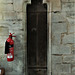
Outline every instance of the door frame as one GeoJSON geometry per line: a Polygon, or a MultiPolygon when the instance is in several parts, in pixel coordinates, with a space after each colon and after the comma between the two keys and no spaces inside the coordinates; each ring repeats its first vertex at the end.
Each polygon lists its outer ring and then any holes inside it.
{"type": "MultiPolygon", "coordinates": [[[[43,0],[43,4],[46,3],[47,5],[47,75],[51,75],[51,2],[44,0],[43,0]]],[[[23,22],[22,23],[24,31],[24,38],[23,36],[24,44],[25,44],[24,47],[25,51],[24,56],[25,60],[24,58],[24,66],[25,64],[24,69],[24,75],[28,75],[27,72],[27,11],[26,13],[27,4],[31,4],[31,0],[26,0],[25,2],[24,0],[23,7],[23,22]]]]}

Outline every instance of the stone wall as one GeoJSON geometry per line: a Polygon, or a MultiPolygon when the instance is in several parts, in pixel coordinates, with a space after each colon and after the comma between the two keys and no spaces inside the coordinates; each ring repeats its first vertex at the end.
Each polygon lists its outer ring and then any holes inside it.
{"type": "Polygon", "coordinates": [[[61,0],[61,11],[52,11],[52,75],[75,75],[75,0],[61,0]]]}
{"type": "MultiPolygon", "coordinates": [[[[26,25],[26,11],[25,7],[27,2],[28,1],[30,2],[31,0],[0,0],[0,67],[4,67],[5,69],[6,75],[26,75],[26,63],[25,65],[26,56],[25,58],[26,52],[26,37],[25,39],[26,32],[26,28],[24,28],[26,25]],[[15,36],[17,37],[13,38],[15,42],[15,46],[14,51],[15,55],[15,59],[14,61],[9,63],[8,61],[7,63],[6,55],[4,54],[5,48],[5,42],[8,37],[8,35],[10,32],[15,34],[15,36]]],[[[42,1],[49,3],[47,4],[51,3],[51,16],[52,14],[51,21],[51,40],[52,40],[50,49],[52,53],[51,59],[52,58],[51,65],[52,63],[51,72],[52,70],[52,75],[75,75],[75,28],[74,30],[75,26],[75,21],[74,23],[75,17],[75,0],[44,0],[42,1]]],[[[48,20],[49,22],[50,17],[47,18],[49,18],[48,20]]],[[[50,10],[47,11],[50,13],[50,10]]]]}
{"type": "Polygon", "coordinates": [[[23,2],[25,1],[21,0],[0,0],[0,67],[6,68],[5,69],[5,75],[25,75],[25,70],[24,72],[25,66],[24,62],[25,60],[25,50],[24,35],[23,20],[23,2]],[[15,33],[14,35],[17,37],[13,38],[15,43],[14,50],[15,60],[12,62],[7,62],[6,55],[5,53],[4,55],[5,47],[5,42],[8,37],[9,33],[15,33]]]}

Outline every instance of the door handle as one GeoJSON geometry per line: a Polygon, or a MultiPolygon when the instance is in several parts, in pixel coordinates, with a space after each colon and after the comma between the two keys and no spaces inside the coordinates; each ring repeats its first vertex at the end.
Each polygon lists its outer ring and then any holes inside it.
{"type": "Polygon", "coordinates": [[[36,31],[37,29],[36,28],[32,28],[31,31],[36,31]]]}

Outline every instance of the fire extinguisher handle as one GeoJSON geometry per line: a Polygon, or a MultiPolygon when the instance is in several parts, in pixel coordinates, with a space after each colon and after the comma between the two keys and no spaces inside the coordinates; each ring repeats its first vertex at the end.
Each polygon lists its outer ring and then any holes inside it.
{"type": "Polygon", "coordinates": [[[17,36],[11,36],[16,33],[10,33],[10,36],[15,37],[17,36]]]}
{"type": "Polygon", "coordinates": [[[14,34],[16,33],[11,33],[14,34]]]}
{"type": "Polygon", "coordinates": [[[15,37],[17,36],[13,36],[11,37],[15,37]]]}

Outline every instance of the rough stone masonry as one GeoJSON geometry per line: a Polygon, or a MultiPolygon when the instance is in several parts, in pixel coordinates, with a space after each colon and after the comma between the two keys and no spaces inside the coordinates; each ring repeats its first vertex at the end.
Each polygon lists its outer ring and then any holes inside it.
{"type": "MultiPolygon", "coordinates": [[[[25,54],[26,56],[26,40],[25,36],[26,32],[25,32],[24,28],[26,24],[26,14],[25,16],[26,11],[23,9],[24,5],[25,5],[32,0],[0,0],[0,67],[4,67],[5,69],[5,74],[8,75],[26,75],[26,63],[25,63],[26,58],[25,54]],[[15,39],[14,37],[15,45],[15,50],[14,48],[15,54],[15,60],[12,62],[11,63],[7,62],[6,57],[5,53],[4,55],[5,43],[6,39],[7,39],[10,32],[13,33],[15,33],[16,37],[15,39]]],[[[51,69],[51,75],[75,75],[75,0],[43,0],[45,1],[49,4],[50,3],[52,4],[51,9],[51,66],[52,64],[51,69]]]]}

